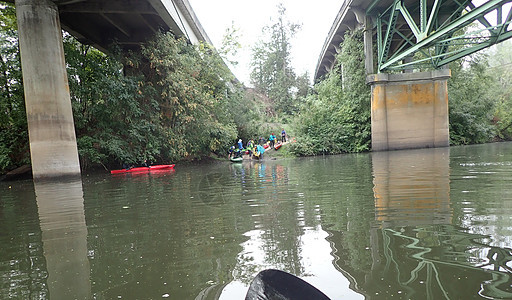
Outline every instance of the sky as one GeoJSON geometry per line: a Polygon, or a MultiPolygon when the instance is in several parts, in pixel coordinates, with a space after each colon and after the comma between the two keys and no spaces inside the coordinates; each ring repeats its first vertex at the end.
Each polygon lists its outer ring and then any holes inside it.
{"type": "Polygon", "coordinates": [[[251,49],[262,36],[262,28],[273,23],[271,17],[276,20],[278,3],[282,3],[286,9],[285,15],[289,22],[302,24],[301,30],[297,33],[291,42],[291,55],[292,65],[296,74],[300,75],[307,71],[312,81],[319,56],[328,33],[344,0],[319,0],[318,2],[301,0],[261,0],[257,1],[237,0],[188,0],[201,24],[215,47],[220,48],[226,29],[231,28],[232,22],[239,31],[241,48],[235,58],[238,63],[232,70],[236,77],[246,85],[250,87],[250,69],[251,49]]]}

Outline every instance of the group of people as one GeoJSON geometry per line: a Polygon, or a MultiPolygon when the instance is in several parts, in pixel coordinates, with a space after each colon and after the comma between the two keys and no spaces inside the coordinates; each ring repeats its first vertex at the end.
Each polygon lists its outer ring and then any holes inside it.
{"type": "MultiPolygon", "coordinates": [[[[239,139],[236,146],[231,146],[228,152],[228,158],[237,158],[242,157],[244,152],[248,152],[249,156],[253,158],[261,159],[265,150],[263,145],[267,143],[266,139],[260,135],[257,145],[252,138],[247,143],[245,149],[244,147],[242,139],[239,139]]],[[[270,133],[268,141],[271,148],[275,148],[276,142],[277,142],[277,138],[274,133],[270,133]]],[[[281,141],[282,143],[286,142],[286,131],[283,129],[281,133],[281,141]]]]}
{"type": "MultiPolygon", "coordinates": [[[[271,133],[269,137],[269,141],[270,147],[274,148],[276,144],[277,138],[274,133],[271,133]]],[[[286,142],[286,131],[283,129],[281,133],[281,141],[282,143],[286,142]]]]}
{"type": "Polygon", "coordinates": [[[228,157],[231,158],[240,158],[245,153],[243,152],[248,152],[249,156],[252,158],[258,158],[258,159],[262,158],[262,155],[265,150],[264,149],[260,144],[255,144],[253,139],[249,140],[245,148],[243,144],[242,139],[239,139],[236,146],[231,146],[229,150],[228,151],[228,157]]]}

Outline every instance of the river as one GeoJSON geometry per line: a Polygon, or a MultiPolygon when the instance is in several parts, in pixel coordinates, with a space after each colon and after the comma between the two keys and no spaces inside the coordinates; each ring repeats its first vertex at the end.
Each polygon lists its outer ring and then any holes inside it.
{"type": "Polygon", "coordinates": [[[197,165],[177,165],[174,172],[122,175],[98,174],[83,176],[82,180],[53,183],[34,183],[29,180],[0,183],[0,298],[35,299],[243,299],[251,281],[258,272],[270,268],[280,269],[296,275],[317,287],[332,299],[503,299],[512,297],[512,142],[471,146],[272,160],[234,164],[226,161],[197,165]]]}

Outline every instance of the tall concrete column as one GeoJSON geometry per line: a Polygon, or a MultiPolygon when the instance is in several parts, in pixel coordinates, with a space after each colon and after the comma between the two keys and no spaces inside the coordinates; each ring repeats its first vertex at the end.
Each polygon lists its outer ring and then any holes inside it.
{"type": "Polygon", "coordinates": [[[80,176],[80,169],[68,83],[65,64],[60,23],[57,7],[51,0],[15,0],[18,25],[19,39],[29,134],[32,165],[34,179],[70,176],[80,176]]]}
{"type": "Polygon", "coordinates": [[[444,147],[449,146],[448,99],[447,81],[450,76],[450,70],[443,69],[438,71],[397,74],[375,74],[367,76],[367,82],[372,85],[371,114],[372,138],[372,150],[376,151],[406,149],[444,147]]]}
{"type": "Polygon", "coordinates": [[[365,60],[365,64],[366,74],[370,74],[374,73],[373,50],[373,35],[371,18],[369,16],[365,16],[364,19],[364,25],[363,23],[364,29],[364,46],[365,60]]]}

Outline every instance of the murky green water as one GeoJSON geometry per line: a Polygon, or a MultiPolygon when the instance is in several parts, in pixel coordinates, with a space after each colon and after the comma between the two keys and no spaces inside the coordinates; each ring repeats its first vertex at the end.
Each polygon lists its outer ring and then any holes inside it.
{"type": "Polygon", "coordinates": [[[290,272],[313,284],[333,299],[431,299],[512,298],[512,142],[477,146],[391,152],[232,164],[227,162],[196,166],[177,166],[175,171],[152,174],[112,176],[108,174],[89,176],[78,182],[35,184],[31,181],[0,183],[0,299],[61,299],[84,298],[109,299],[243,299],[250,281],[262,269],[275,268],[290,272]]]}

